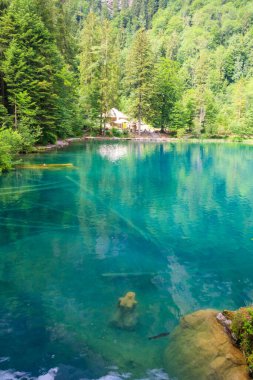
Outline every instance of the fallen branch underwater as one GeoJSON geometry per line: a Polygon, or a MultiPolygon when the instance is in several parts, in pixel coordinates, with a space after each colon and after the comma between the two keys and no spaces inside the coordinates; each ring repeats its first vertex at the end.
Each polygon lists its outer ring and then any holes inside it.
{"type": "Polygon", "coordinates": [[[148,340],[154,340],[169,336],[170,334],[170,332],[165,332],[160,334],[159,334],[155,336],[148,337],[148,340]]]}
{"type": "Polygon", "coordinates": [[[122,273],[118,273],[114,272],[116,273],[104,273],[103,272],[102,277],[109,278],[119,278],[136,277],[144,277],[146,276],[151,277],[156,275],[156,273],[140,272],[129,272],[125,273],[121,272],[122,273]]]}

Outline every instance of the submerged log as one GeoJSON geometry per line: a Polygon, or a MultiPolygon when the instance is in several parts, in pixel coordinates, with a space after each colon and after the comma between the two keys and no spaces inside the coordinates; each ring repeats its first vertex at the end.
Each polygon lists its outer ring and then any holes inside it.
{"type": "Polygon", "coordinates": [[[30,164],[20,165],[16,166],[16,168],[21,169],[38,169],[42,170],[46,169],[63,168],[74,168],[74,165],[70,163],[65,163],[67,164],[34,164],[28,165],[30,164]]]}
{"type": "Polygon", "coordinates": [[[115,273],[104,273],[103,272],[102,277],[107,278],[120,278],[137,277],[151,277],[156,275],[155,273],[143,272],[131,272],[121,273],[123,272],[117,273],[117,272],[115,273]]]}

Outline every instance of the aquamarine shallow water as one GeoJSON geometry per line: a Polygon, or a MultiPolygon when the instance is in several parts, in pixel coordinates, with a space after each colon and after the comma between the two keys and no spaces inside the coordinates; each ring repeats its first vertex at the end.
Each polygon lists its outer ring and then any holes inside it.
{"type": "Polygon", "coordinates": [[[253,147],[225,144],[168,144],[125,142],[89,142],[46,154],[34,155],[26,158],[26,163],[74,163],[75,169],[64,168],[59,170],[21,170],[0,176],[0,378],[30,378],[45,374],[54,377],[52,368],[58,368],[57,380],[89,378],[96,379],[111,373],[110,378],[127,377],[126,372],[133,379],[163,379],[167,376],[160,370],[164,364],[164,352],[168,337],[150,342],[147,337],[172,330],[182,315],[201,308],[233,309],[253,302],[253,147]],[[139,323],[135,331],[124,331],[113,328],[110,323],[116,309],[117,299],[128,291],[137,292],[139,323]]]}

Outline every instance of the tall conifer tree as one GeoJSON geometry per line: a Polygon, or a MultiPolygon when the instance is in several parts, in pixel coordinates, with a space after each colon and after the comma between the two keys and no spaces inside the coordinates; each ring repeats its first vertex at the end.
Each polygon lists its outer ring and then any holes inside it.
{"type": "Polygon", "coordinates": [[[169,126],[172,111],[175,104],[179,99],[182,93],[182,82],[179,77],[178,73],[179,65],[175,62],[169,59],[163,58],[155,64],[154,75],[153,88],[151,104],[151,110],[150,119],[153,125],[161,128],[161,132],[164,132],[165,128],[169,126]]]}
{"type": "MultiPolygon", "coordinates": [[[[9,102],[14,116],[14,124],[16,128],[23,126],[25,121],[27,128],[37,133],[40,128],[43,142],[55,141],[56,137],[62,135],[70,133],[71,127],[66,122],[66,113],[65,108],[71,111],[72,105],[67,103],[72,101],[71,96],[68,97],[66,87],[68,87],[70,95],[72,92],[71,76],[56,46],[54,38],[46,27],[41,18],[36,12],[36,5],[27,0],[14,0],[11,5],[8,12],[2,21],[3,26],[12,19],[12,31],[8,38],[12,40],[7,42],[8,47],[5,52],[5,60],[3,64],[4,79],[7,85],[9,102]]],[[[71,119],[74,115],[69,115],[68,121],[72,123],[71,119]]]]}
{"type": "Polygon", "coordinates": [[[80,71],[81,87],[81,102],[86,115],[90,119],[94,121],[99,120],[101,133],[106,120],[106,116],[110,108],[117,105],[118,90],[119,72],[118,58],[119,52],[117,48],[117,39],[115,38],[109,21],[105,20],[100,23],[99,18],[91,12],[86,21],[82,32],[81,39],[80,71]]]}
{"type": "Polygon", "coordinates": [[[128,86],[130,96],[132,100],[132,110],[133,116],[138,118],[138,130],[140,134],[142,118],[147,119],[150,110],[151,100],[153,89],[152,81],[153,81],[154,58],[151,49],[150,43],[145,30],[141,29],[137,33],[131,46],[127,62],[126,73],[126,82],[128,86]]]}

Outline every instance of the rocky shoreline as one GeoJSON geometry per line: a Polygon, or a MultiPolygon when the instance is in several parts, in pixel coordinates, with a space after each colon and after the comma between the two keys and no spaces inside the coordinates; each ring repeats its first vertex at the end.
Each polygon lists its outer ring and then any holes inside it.
{"type": "Polygon", "coordinates": [[[157,136],[153,136],[147,135],[143,136],[135,135],[136,136],[124,137],[117,137],[95,136],[96,137],[90,136],[85,136],[81,137],[69,138],[63,140],[59,140],[54,144],[50,144],[43,146],[36,146],[34,152],[43,152],[66,147],[76,142],[87,141],[133,141],[140,142],[173,143],[221,143],[230,144],[239,143],[245,145],[253,145],[253,139],[249,139],[238,142],[230,140],[222,139],[210,139],[185,138],[181,138],[162,136],[163,137],[157,136]]]}
{"type": "Polygon", "coordinates": [[[56,149],[60,149],[68,146],[72,143],[84,140],[84,137],[78,137],[74,138],[70,138],[63,140],[59,140],[54,144],[48,144],[44,146],[40,145],[36,146],[34,150],[35,154],[37,152],[43,152],[52,150],[56,149]]]}

